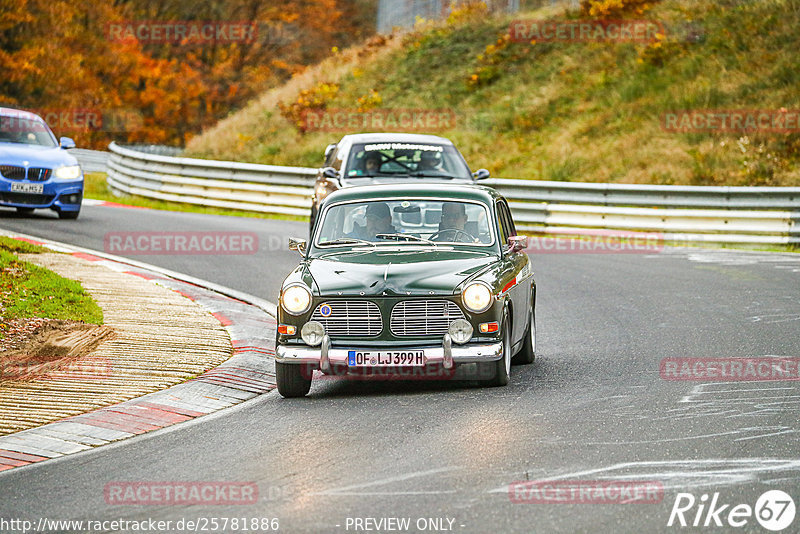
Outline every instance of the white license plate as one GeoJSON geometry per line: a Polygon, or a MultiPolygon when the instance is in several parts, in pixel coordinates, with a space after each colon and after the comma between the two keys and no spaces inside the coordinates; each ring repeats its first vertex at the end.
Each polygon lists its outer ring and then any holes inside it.
{"type": "Polygon", "coordinates": [[[11,183],[11,192],[30,193],[39,194],[43,193],[44,188],[44,184],[24,183],[11,183]]]}
{"type": "Polygon", "coordinates": [[[350,350],[348,353],[348,367],[378,367],[401,366],[425,366],[424,351],[362,351],[350,350]]]}

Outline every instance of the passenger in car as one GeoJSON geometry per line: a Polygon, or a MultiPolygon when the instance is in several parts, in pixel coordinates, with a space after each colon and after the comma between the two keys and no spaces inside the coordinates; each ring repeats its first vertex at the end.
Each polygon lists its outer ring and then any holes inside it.
{"type": "Polygon", "coordinates": [[[380,153],[376,152],[369,152],[365,157],[364,165],[365,173],[367,175],[379,172],[382,160],[380,153]]]}
{"type": "Polygon", "coordinates": [[[376,234],[389,234],[398,233],[392,224],[391,212],[388,204],[381,202],[373,202],[367,206],[365,218],[366,222],[365,226],[355,225],[353,233],[348,237],[372,241],[377,241],[376,234]]]}

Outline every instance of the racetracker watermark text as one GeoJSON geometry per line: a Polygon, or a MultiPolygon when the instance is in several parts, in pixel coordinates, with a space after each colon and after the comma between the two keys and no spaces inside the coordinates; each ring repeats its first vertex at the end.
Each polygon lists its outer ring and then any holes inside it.
{"type": "Polygon", "coordinates": [[[258,236],[251,232],[196,232],[110,232],[104,235],[104,251],[112,254],[145,255],[243,255],[254,254],[258,251],[259,245],[258,236]]]}
{"type": "Polygon", "coordinates": [[[17,133],[40,132],[47,132],[47,125],[53,130],[60,133],[95,132],[131,132],[141,130],[144,126],[144,119],[142,114],[139,110],[114,108],[105,109],[101,108],[49,108],[30,110],[43,119],[44,123],[24,112],[4,114],[0,119],[0,128],[5,132],[17,133]]]}
{"type": "Polygon", "coordinates": [[[457,121],[456,114],[453,110],[445,109],[420,109],[382,108],[370,110],[346,109],[306,110],[303,114],[303,126],[305,131],[336,132],[347,132],[355,130],[379,131],[388,130],[400,130],[408,132],[419,132],[438,131],[455,129],[457,121]]]}
{"type": "Polygon", "coordinates": [[[664,131],[678,133],[753,133],[757,132],[766,133],[800,133],[800,109],[770,109],[696,110],[683,110],[667,111],[661,115],[661,126],[664,131]]]}
{"type": "Polygon", "coordinates": [[[662,379],[672,381],[701,381],[705,382],[750,381],[793,381],[800,380],[800,358],[782,357],[774,357],[738,358],[690,358],[672,357],[662,359],[660,365],[660,375],[662,379]]]}
{"type": "Polygon", "coordinates": [[[655,233],[622,232],[610,230],[585,230],[573,236],[528,236],[528,244],[525,249],[525,253],[538,254],[646,254],[659,253],[663,251],[665,238],[663,234],[655,233]]]}
{"type": "Polygon", "coordinates": [[[656,481],[592,480],[545,480],[543,481],[520,481],[510,484],[508,489],[509,499],[514,503],[545,504],[654,504],[663,501],[664,491],[663,483],[656,481]]]}
{"type": "Polygon", "coordinates": [[[659,38],[663,38],[666,30],[660,22],[648,20],[516,20],[511,23],[509,33],[511,41],[520,43],[529,42],[533,43],[556,42],[572,43],[577,42],[631,42],[642,43],[653,42],[659,38]]]}
{"type": "Polygon", "coordinates": [[[251,21],[191,21],[169,20],[136,20],[132,21],[109,22],[105,26],[105,35],[108,40],[114,42],[120,42],[128,40],[135,40],[141,43],[196,44],[231,43],[254,43],[258,36],[259,24],[251,21]]]}
{"type": "Polygon", "coordinates": [[[494,371],[489,368],[475,364],[461,364],[448,369],[437,363],[430,363],[425,365],[413,367],[405,366],[398,366],[350,368],[340,365],[333,365],[329,373],[322,373],[316,364],[300,364],[303,378],[318,380],[333,380],[338,379],[358,381],[402,381],[406,380],[421,381],[429,380],[434,381],[454,380],[458,381],[489,380],[495,376],[494,371]]]}
{"type": "Polygon", "coordinates": [[[87,380],[101,380],[112,376],[112,363],[108,358],[88,356],[66,363],[58,359],[43,362],[33,358],[12,361],[8,359],[0,360],[0,380],[76,380],[80,381],[87,380]]]}
{"type": "Polygon", "coordinates": [[[169,481],[167,482],[108,482],[104,488],[104,496],[106,504],[115,505],[248,505],[258,502],[259,491],[255,482],[213,482],[207,481],[199,482],[169,481]]]}

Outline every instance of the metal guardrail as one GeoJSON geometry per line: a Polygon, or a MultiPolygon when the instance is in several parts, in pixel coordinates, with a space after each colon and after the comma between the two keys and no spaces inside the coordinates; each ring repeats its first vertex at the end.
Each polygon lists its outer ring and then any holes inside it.
{"type": "Polygon", "coordinates": [[[497,179],[491,179],[484,182],[500,191],[507,198],[520,228],[548,234],[594,233],[598,230],[611,230],[624,233],[643,232],[658,233],[660,238],[671,241],[758,244],[800,244],[800,187],[734,187],[613,184],[497,179]]]}
{"type": "MultiPolygon", "coordinates": [[[[610,231],[632,236],[638,233],[657,233],[660,238],[670,241],[769,244],[800,244],[800,188],[676,186],[611,184],[501,179],[490,179],[480,183],[496,188],[508,199],[519,228],[526,231],[548,234],[595,234],[599,231],[610,231]]],[[[163,200],[268,213],[307,216],[311,203],[312,188],[317,169],[195,159],[149,154],[111,143],[108,165],[108,183],[113,191],[163,200]]]]}
{"type": "Polygon", "coordinates": [[[68,152],[75,157],[76,157],[84,172],[106,172],[106,164],[109,156],[108,152],[74,148],[68,152]]]}
{"type": "Polygon", "coordinates": [[[112,191],[156,199],[217,207],[287,215],[308,216],[311,204],[311,190],[317,170],[312,168],[289,167],[218,161],[148,154],[120,146],[113,142],[108,146],[111,153],[108,163],[108,183],[112,191]]]}

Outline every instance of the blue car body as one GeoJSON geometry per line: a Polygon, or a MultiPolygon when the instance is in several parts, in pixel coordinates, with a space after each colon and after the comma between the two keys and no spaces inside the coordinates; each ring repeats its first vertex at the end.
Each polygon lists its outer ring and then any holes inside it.
{"type": "Polygon", "coordinates": [[[59,141],[41,117],[29,112],[7,108],[0,108],[0,206],[13,207],[26,214],[35,209],[53,209],[62,218],[75,219],[80,211],[84,187],[84,177],[77,160],[65,150],[76,146],[71,139],[64,137],[59,141]]]}

